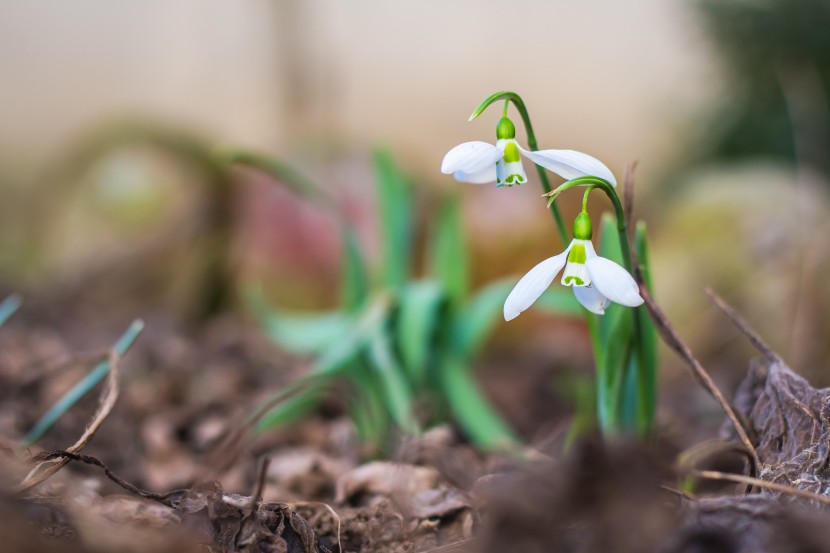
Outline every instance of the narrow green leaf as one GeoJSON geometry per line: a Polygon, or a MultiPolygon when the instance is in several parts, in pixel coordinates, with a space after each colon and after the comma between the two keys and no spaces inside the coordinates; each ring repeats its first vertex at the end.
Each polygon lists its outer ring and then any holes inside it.
{"type": "Polygon", "coordinates": [[[0,326],[4,325],[16,312],[22,304],[22,300],[20,296],[16,294],[12,294],[4,299],[0,305],[0,326]]]}
{"type": "Polygon", "coordinates": [[[467,251],[465,245],[463,227],[461,217],[460,202],[456,196],[443,201],[439,209],[439,215],[433,227],[430,248],[430,274],[437,278],[443,285],[451,302],[459,303],[466,297],[468,286],[468,272],[467,251]]]}
{"type": "Polygon", "coordinates": [[[259,170],[280,183],[285,185],[299,195],[311,199],[322,199],[326,197],[322,189],[315,185],[313,181],[284,161],[276,157],[252,151],[227,148],[229,149],[218,149],[213,152],[217,161],[224,165],[233,165],[244,166],[259,170]]]}
{"type": "Polygon", "coordinates": [[[307,385],[292,395],[276,403],[257,423],[255,427],[255,432],[260,433],[293,423],[306,416],[315,409],[328,391],[325,380],[320,379],[308,380],[307,385]]]}
{"type": "MultiPolygon", "coordinates": [[[[658,341],[656,329],[644,306],[639,306],[635,315],[639,318],[639,326],[641,334],[638,344],[638,359],[641,367],[638,373],[638,385],[641,395],[641,402],[638,409],[638,425],[642,433],[649,431],[653,426],[656,414],[658,361],[657,354],[658,341]]],[[[646,225],[641,221],[635,226],[634,243],[634,248],[640,267],[643,278],[649,293],[653,293],[646,225]]]]}
{"type": "Polygon", "coordinates": [[[269,338],[287,352],[299,355],[310,355],[319,353],[325,350],[335,341],[339,340],[354,323],[354,317],[341,312],[309,313],[276,312],[271,309],[260,288],[251,288],[245,292],[246,302],[263,330],[269,338]]]}
{"type": "Polygon", "coordinates": [[[601,219],[600,226],[598,255],[610,259],[621,265],[623,261],[619,240],[619,235],[617,230],[615,217],[609,213],[604,213],[601,219]]]}
{"type": "Polygon", "coordinates": [[[601,362],[597,366],[597,401],[598,415],[603,433],[607,436],[613,435],[620,430],[620,410],[621,390],[627,366],[631,352],[632,318],[623,306],[611,305],[607,310],[601,321],[607,321],[605,334],[599,333],[605,353],[601,362]]]}
{"type": "MultiPolygon", "coordinates": [[[[480,289],[466,302],[462,305],[455,322],[453,337],[457,351],[463,356],[473,355],[479,350],[498,321],[502,319],[504,302],[516,283],[516,278],[507,278],[493,282],[480,289]]],[[[570,316],[582,316],[583,310],[569,289],[553,287],[544,292],[533,306],[551,314],[570,316]]]]}
{"type": "Polygon", "coordinates": [[[366,301],[369,293],[369,279],[367,267],[364,259],[354,230],[349,226],[344,225],[342,233],[343,237],[343,255],[342,300],[344,308],[348,312],[354,312],[360,309],[366,301]]]}
{"type": "Polygon", "coordinates": [[[411,264],[412,242],[412,192],[411,187],[392,159],[391,154],[383,149],[375,152],[376,177],[381,229],[384,281],[386,285],[394,288],[402,286],[408,277],[411,264]]]}
{"type": "Polygon", "coordinates": [[[378,376],[372,371],[363,359],[356,363],[353,381],[354,389],[348,400],[348,409],[361,444],[369,444],[375,451],[382,446],[390,431],[390,420],[388,412],[378,392],[382,387],[378,376]]]}
{"type": "MultiPolygon", "coordinates": [[[[62,396],[34,426],[22,441],[21,448],[29,447],[36,442],[72,407],[85,395],[92,389],[110,372],[110,362],[108,358],[101,362],[77,384],[62,396]]],[[[119,356],[125,355],[144,328],[144,322],[138,319],[133,321],[127,330],[119,339],[113,347],[119,356]]]]}
{"type": "MultiPolygon", "coordinates": [[[[264,413],[270,412],[286,402],[296,394],[310,394],[306,390],[319,386],[325,387],[354,368],[360,362],[370,340],[379,330],[388,317],[390,306],[390,299],[386,296],[380,296],[344,333],[328,343],[325,349],[315,361],[309,374],[284,388],[263,402],[250,413],[246,420],[249,424],[260,419],[264,413]]],[[[305,400],[296,400],[283,409],[289,412],[299,412],[305,400]]],[[[289,416],[285,414],[273,415],[278,418],[289,416]]],[[[257,428],[264,428],[263,423],[259,421],[257,428]]]]}
{"type": "Polygon", "coordinates": [[[381,388],[375,391],[380,395],[393,419],[400,428],[409,433],[419,433],[418,424],[415,418],[413,408],[413,395],[402,369],[392,350],[389,336],[382,328],[372,336],[369,348],[369,364],[380,379],[381,388]]]}
{"type": "Polygon", "coordinates": [[[455,419],[472,442],[483,449],[504,451],[516,446],[519,441],[508,425],[495,411],[485,398],[472,378],[469,367],[456,355],[448,354],[444,358],[438,374],[441,388],[455,419]]]}
{"type": "Polygon", "coordinates": [[[441,326],[442,309],[445,305],[446,296],[437,282],[431,281],[424,281],[408,284],[400,293],[397,325],[396,330],[397,342],[404,367],[415,387],[420,389],[426,377],[427,366],[434,349],[437,336],[441,326]]]}
{"type": "Polygon", "coordinates": [[[584,310],[575,297],[570,287],[554,286],[544,292],[534,304],[533,307],[539,310],[553,315],[575,317],[584,315],[584,310]]]}

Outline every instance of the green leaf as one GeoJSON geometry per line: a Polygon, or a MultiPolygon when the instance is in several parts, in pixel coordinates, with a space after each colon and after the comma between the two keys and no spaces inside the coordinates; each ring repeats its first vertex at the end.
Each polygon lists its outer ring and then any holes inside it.
{"type": "Polygon", "coordinates": [[[471,377],[469,367],[456,355],[446,354],[438,373],[441,388],[454,417],[465,433],[477,446],[484,449],[504,451],[516,446],[519,441],[508,425],[495,411],[483,395],[471,377]]]}
{"type": "MultiPolygon", "coordinates": [[[[335,379],[354,369],[359,362],[371,339],[379,330],[387,319],[390,307],[390,298],[384,295],[377,298],[345,332],[327,344],[326,348],[315,361],[309,374],[284,388],[256,407],[246,419],[248,423],[256,421],[266,413],[281,405],[296,394],[308,394],[304,390],[318,385],[326,387],[335,379]]],[[[303,400],[296,400],[292,407],[284,409],[299,411],[303,400]]],[[[274,415],[278,418],[288,415],[274,415]]],[[[256,428],[263,427],[260,422],[256,428]]]]}
{"type": "Polygon", "coordinates": [[[349,226],[344,226],[343,233],[343,264],[342,301],[344,308],[347,312],[353,312],[361,308],[367,299],[369,291],[369,280],[367,267],[361,251],[359,243],[353,229],[349,226]]]}
{"type": "Polygon", "coordinates": [[[319,353],[325,350],[334,342],[341,339],[354,322],[354,317],[341,312],[313,313],[289,313],[272,311],[260,288],[250,288],[245,294],[246,301],[263,330],[269,338],[287,352],[299,355],[310,355],[319,353]]]}
{"type": "Polygon", "coordinates": [[[307,177],[290,165],[278,158],[257,152],[229,148],[214,150],[214,156],[218,162],[224,165],[237,165],[249,167],[261,171],[280,183],[285,185],[300,196],[310,199],[322,199],[324,195],[322,190],[318,187],[307,177]]]}
{"type": "MultiPolygon", "coordinates": [[[[38,441],[63,415],[102,380],[110,371],[110,359],[104,359],[91,372],[61,397],[35,425],[25,437],[20,447],[26,448],[38,441]]],[[[144,329],[144,322],[137,318],[115,344],[114,349],[119,356],[124,356],[144,329]]]]}
{"type": "Polygon", "coordinates": [[[0,304],[0,326],[4,325],[16,312],[22,304],[22,300],[20,296],[16,294],[13,294],[6,297],[0,304]]]}
{"type": "MultiPolygon", "coordinates": [[[[515,278],[507,278],[490,283],[478,291],[462,306],[456,319],[453,337],[456,349],[463,357],[475,354],[481,347],[496,324],[503,316],[503,308],[505,300],[517,282],[515,278]]],[[[582,316],[583,310],[569,289],[555,287],[546,290],[533,306],[551,314],[571,316],[582,316]]]]}
{"type": "Polygon", "coordinates": [[[435,281],[424,281],[408,284],[400,294],[396,335],[402,361],[414,385],[419,388],[425,380],[428,363],[435,347],[435,343],[442,320],[442,309],[445,305],[446,297],[441,287],[435,281]]]}
{"type": "Polygon", "coordinates": [[[376,450],[382,445],[390,430],[390,421],[388,412],[382,400],[382,393],[377,392],[382,389],[379,378],[369,367],[364,360],[360,360],[355,365],[354,389],[348,400],[348,409],[361,444],[369,444],[376,450]]]}
{"type": "Polygon", "coordinates": [[[316,408],[328,390],[325,379],[319,379],[308,380],[306,385],[292,394],[277,402],[257,423],[255,427],[255,432],[260,433],[293,423],[306,416],[316,408]]]}
{"type": "Polygon", "coordinates": [[[481,289],[461,307],[454,324],[453,341],[456,352],[463,358],[468,358],[476,353],[481,347],[497,322],[502,317],[504,302],[512,289],[515,285],[516,281],[512,279],[503,279],[490,284],[481,289]]]}
{"type": "Polygon", "coordinates": [[[599,245],[598,254],[611,260],[619,264],[623,264],[622,254],[619,242],[619,234],[616,225],[616,220],[614,216],[609,213],[604,213],[600,222],[599,245]]]}
{"type": "Polygon", "coordinates": [[[621,405],[625,404],[626,400],[622,398],[625,376],[631,353],[632,324],[633,320],[627,308],[615,304],[608,307],[605,314],[601,319],[600,327],[605,327],[604,332],[600,332],[600,338],[604,352],[602,359],[597,365],[597,404],[600,423],[605,436],[610,436],[619,432],[620,426],[621,405]]]}
{"type": "MultiPolygon", "coordinates": [[[[657,354],[658,341],[656,329],[644,306],[637,307],[636,315],[639,319],[639,325],[641,334],[638,346],[638,360],[641,367],[638,372],[639,380],[638,386],[643,393],[642,402],[638,410],[639,429],[646,432],[652,428],[656,416],[658,359],[657,354]]],[[[649,293],[653,293],[649,256],[646,224],[641,221],[635,226],[634,243],[634,250],[640,265],[640,270],[649,293]]]]}
{"type": "Polygon", "coordinates": [[[415,433],[419,432],[413,409],[413,395],[402,369],[392,350],[389,336],[382,328],[372,336],[369,348],[369,364],[379,378],[381,387],[375,392],[382,398],[392,418],[400,428],[409,433],[415,433]]]}
{"type": "Polygon", "coordinates": [[[555,286],[545,291],[534,304],[533,307],[544,312],[555,315],[577,317],[583,315],[584,311],[569,287],[555,286]]]}
{"type": "Polygon", "coordinates": [[[468,269],[467,256],[460,210],[460,204],[457,197],[445,199],[440,207],[437,220],[433,227],[430,248],[430,274],[437,278],[443,285],[451,302],[458,304],[466,297],[468,286],[468,269]]]}
{"type": "Polygon", "coordinates": [[[412,219],[411,205],[412,201],[412,189],[393,161],[391,156],[386,150],[377,150],[375,156],[376,176],[381,228],[384,281],[386,285],[394,288],[402,286],[408,277],[411,263],[412,219]]]}

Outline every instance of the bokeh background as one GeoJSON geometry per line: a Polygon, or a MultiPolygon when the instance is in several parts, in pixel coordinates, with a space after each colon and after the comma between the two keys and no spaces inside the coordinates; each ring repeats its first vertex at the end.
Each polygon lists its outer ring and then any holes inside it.
{"type": "MultiPolygon", "coordinates": [[[[335,300],[339,267],[338,225],[326,214],[259,175],[243,174],[233,194],[219,195],[187,144],[252,148],[283,158],[335,193],[345,214],[359,227],[363,244],[377,252],[370,152],[378,145],[388,148],[418,186],[421,233],[427,232],[436,198],[446,193],[461,193],[476,283],[523,272],[560,249],[534,175],[521,189],[462,186],[438,172],[443,153],[462,141],[494,139],[495,110],[468,124],[467,116],[489,93],[506,89],[520,92],[529,108],[541,147],[578,149],[602,159],[620,179],[627,164],[637,161],[635,214],[649,224],[657,299],[724,388],[739,380],[753,351],[706,299],[702,287],[710,286],[733,303],[794,368],[819,384],[828,385],[829,294],[827,289],[830,147],[830,3],[824,0],[695,1],[672,0],[553,2],[323,0],[151,0],[129,3],[88,0],[66,3],[2,0],[0,14],[0,285],[57,310],[56,317],[90,313],[166,313],[176,320],[194,320],[204,309],[203,281],[220,262],[230,283],[264,282],[274,303],[291,307],[325,307],[335,300]],[[159,138],[131,142],[136,133],[159,138]]],[[[590,366],[588,338],[580,324],[530,315],[499,329],[489,350],[509,375],[511,360],[527,354],[546,363],[590,366]]],[[[663,351],[663,383],[666,397],[688,397],[692,407],[711,405],[671,355],[663,351]]],[[[578,197],[563,200],[567,220],[575,213],[578,197]]],[[[598,195],[591,210],[609,209],[598,195]]]]}

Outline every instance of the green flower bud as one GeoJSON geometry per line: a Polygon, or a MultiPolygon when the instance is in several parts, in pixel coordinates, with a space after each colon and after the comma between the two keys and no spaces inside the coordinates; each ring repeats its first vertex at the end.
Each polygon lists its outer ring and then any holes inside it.
{"type": "Polygon", "coordinates": [[[513,123],[506,117],[502,117],[498,123],[496,131],[498,139],[511,139],[515,138],[515,128],[513,123]]]}
{"type": "Polygon", "coordinates": [[[585,240],[591,240],[592,236],[592,223],[588,214],[583,211],[576,218],[574,222],[573,233],[574,239],[585,240]]]}

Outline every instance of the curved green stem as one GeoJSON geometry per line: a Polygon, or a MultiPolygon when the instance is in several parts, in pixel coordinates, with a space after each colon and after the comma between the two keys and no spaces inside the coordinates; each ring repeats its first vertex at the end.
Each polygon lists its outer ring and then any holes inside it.
{"type": "MultiPolygon", "coordinates": [[[[501,100],[505,100],[505,114],[508,101],[512,102],[521,116],[526,131],[528,147],[531,151],[538,151],[538,147],[534,131],[526,108],[522,99],[518,94],[508,91],[494,93],[484,100],[467,120],[472,121],[480,115],[492,104],[501,100]]],[[[553,217],[563,245],[569,244],[569,239],[567,230],[558,207],[555,203],[551,202],[548,206],[553,217]]],[[[552,189],[545,169],[537,165],[536,167],[542,187],[546,193],[550,193],[552,189]]]]}

